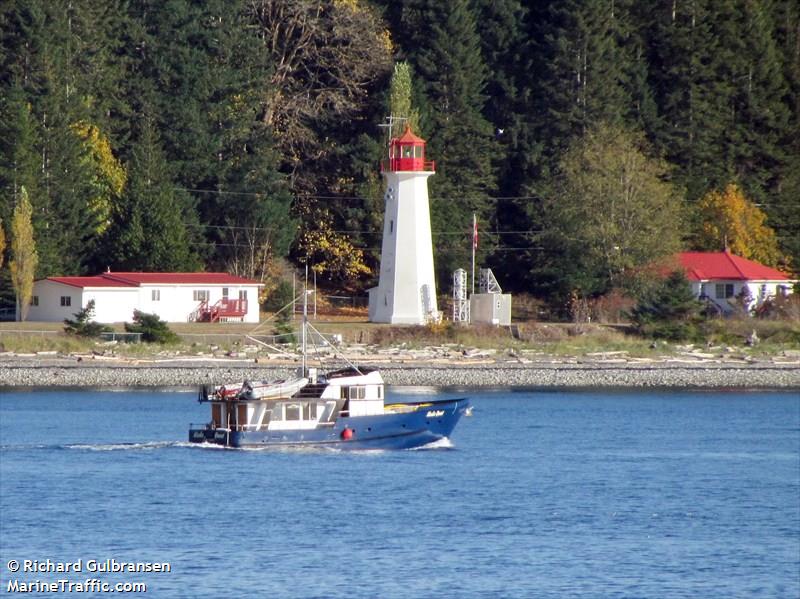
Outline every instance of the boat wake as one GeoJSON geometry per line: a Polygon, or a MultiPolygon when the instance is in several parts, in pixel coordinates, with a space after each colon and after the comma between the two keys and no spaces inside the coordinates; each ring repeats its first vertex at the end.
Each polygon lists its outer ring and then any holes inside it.
{"type": "Polygon", "coordinates": [[[56,444],[52,445],[44,444],[24,444],[4,445],[0,446],[0,451],[60,450],[105,451],[149,451],[168,448],[181,447],[188,447],[196,445],[188,442],[170,441],[153,441],[149,442],[112,443],[102,444],[89,444],[85,443],[67,444],[56,444]]]}
{"type": "Polygon", "coordinates": [[[160,441],[156,442],[141,442],[121,443],[99,444],[69,444],[60,446],[65,449],[94,451],[146,451],[180,446],[180,442],[170,441],[160,441]]]}
{"type": "Polygon", "coordinates": [[[456,447],[448,437],[443,438],[419,447],[413,448],[408,449],[408,451],[425,451],[430,450],[449,449],[453,449],[456,447]]]}

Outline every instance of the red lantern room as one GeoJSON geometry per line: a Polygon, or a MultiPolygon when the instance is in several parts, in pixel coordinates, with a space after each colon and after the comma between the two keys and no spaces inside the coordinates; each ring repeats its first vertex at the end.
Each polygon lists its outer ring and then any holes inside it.
{"type": "Polygon", "coordinates": [[[383,164],[383,170],[396,171],[422,171],[431,172],[435,170],[435,163],[432,161],[425,161],[425,141],[414,134],[411,130],[410,125],[406,125],[406,129],[403,135],[399,138],[393,138],[390,143],[388,164],[383,164]]]}

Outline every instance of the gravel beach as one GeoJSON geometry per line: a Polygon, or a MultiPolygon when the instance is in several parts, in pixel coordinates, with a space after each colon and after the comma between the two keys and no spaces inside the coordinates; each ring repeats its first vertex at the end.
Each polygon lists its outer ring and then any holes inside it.
{"type": "MultiPolygon", "coordinates": [[[[482,356],[460,359],[440,360],[380,355],[358,357],[357,364],[379,368],[387,384],[403,386],[474,387],[585,387],[736,388],[800,388],[800,360],[796,357],[759,361],[748,359],[717,359],[693,356],[655,360],[612,357],[512,359],[482,356]]],[[[0,359],[0,387],[184,387],[250,380],[271,380],[293,376],[298,364],[285,361],[270,360],[206,358],[184,358],[141,360],[99,357],[17,356],[2,355],[0,359]]],[[[342,363],[331,363],[322,369],[340,367],[342,363]]]]}

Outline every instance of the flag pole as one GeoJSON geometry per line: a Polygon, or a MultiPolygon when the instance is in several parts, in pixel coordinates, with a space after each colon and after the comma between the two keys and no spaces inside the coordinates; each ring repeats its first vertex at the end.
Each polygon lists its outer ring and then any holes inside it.
{"type": "Polygon", "coordinates": [[[477,222],[475,213],[473,213],[473,224],[472,247],[472,295],[476,294],[475,293],[475,255],[477,243],[477,222]]]}

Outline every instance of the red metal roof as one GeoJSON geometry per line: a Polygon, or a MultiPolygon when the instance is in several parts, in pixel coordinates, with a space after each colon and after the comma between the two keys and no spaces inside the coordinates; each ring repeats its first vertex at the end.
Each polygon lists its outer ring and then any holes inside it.
{"type": "Polygon", "coordinates": [[[225,273],[163,273],[141,272],[107,272],[99,276],[106,278],[133,283],[137,285],[148,284],[177,284],[196,285],[200,284],[260,285],[258,281],[243,278],[225,273]]]}
{"type": "Polygon", "coordinates": [[[732,254],[728,251],[722,252],[683,252],[678,255],[679,262],[685,270],[688,280],[701,281],[716,279],[737,280],[780,281],[790,281],[789,276],[777,270],[753,261],[732,254]]]}
{"type": "Polygon", "coordinates": [[[48,277],[47,280],[67,285],[81,288],[92,287],[133,287],[138,286],[134,283],[110,279],[100,276],[88,276],[84,277],[74,276],[69,276],[65,277],[48,277]]]}
{"type": "Polygon", "coordinates": [[[420,144],[420,143],[424,144],[426,141],[416,135],[411,131],[411,127],[407,123],[405,131],[401,137],[392,142],[409,143],[420,144]]]}
{"type": "Polygon", "coordinates": [[[181,285],[262,285],[256,281],[223,273],[173,273],[107,272],[96,276],[82,277],[49,277],[48,280],[80,288],[93,287],[136,287],[146,284],[181,285]]]}

